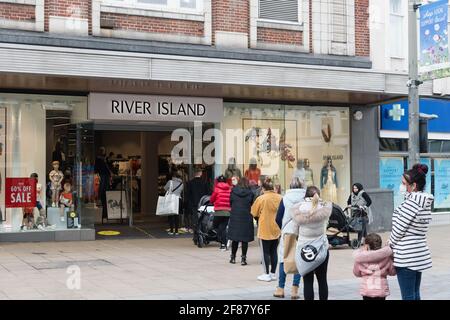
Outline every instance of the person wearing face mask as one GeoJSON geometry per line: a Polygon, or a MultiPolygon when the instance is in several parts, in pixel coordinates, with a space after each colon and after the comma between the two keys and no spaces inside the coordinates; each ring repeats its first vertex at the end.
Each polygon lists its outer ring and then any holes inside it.
{"type": "Polygon", "coordinates": [[[389,244],[393,251],[394,259],[394,263],[403,300],[421,300],[420,289],[422,272],[432,267],[431,253],[427,244],[427,234],[429,225],[431,221],[431,209],[434,199],[433,195],[424,192],[428,167],[422,164],[416,164],[409,170],[404,173],[402,177],[402,189],[406,191],[404,200],[394,211],[392,219],[392,229],[389,240],[389,244]]]}
{"type": "Polygon", "coordinates": [[[364,190],[363,185],[359,183],[355,183],[352,187],[352,192],[349,197],[347,203],[350,208],[352,213],[352,218],[362,212],[362,216],[358,221],[361,225],[358,232],[358,243],[361,244],[363,238],[367,237],[367,225],[371,222],[369,218],[370,214],[369,209],[372,203],[372,201],[368,194],[364,190]]]}

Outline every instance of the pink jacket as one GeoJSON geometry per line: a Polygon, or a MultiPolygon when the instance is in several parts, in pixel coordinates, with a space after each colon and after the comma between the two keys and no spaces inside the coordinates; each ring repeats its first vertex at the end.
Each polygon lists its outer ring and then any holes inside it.
{"type": "Polygon", "coordinates": [[[362,296],[373,297],[387,297],[390,293],[387,278],[388,275],[392,276],[396,275],[392,257],[393,253],[389,246],[386,246],[378,250],[368,251],[361,249],[358,250],[353,253],[353,257],[355,261],[354,265],[353,272],[356,277],[362,277],[362,281],[360,289],[360,293],[362,296]]]}

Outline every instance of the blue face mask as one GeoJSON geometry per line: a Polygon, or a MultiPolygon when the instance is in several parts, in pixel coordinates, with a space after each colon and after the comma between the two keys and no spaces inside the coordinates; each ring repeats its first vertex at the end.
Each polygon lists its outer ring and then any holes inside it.
{"type": "Polygon", "coordinates": [[[400,194],[405,195],[406,195],[407,191],[407,187],[402,183],[399,188],[399,190],[400,194]]]}

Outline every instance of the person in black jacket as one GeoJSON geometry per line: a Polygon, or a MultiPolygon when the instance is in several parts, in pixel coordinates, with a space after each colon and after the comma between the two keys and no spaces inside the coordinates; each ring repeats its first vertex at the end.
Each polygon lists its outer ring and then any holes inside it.
{"type": "Polygon", "coordinates": [[[347,203],[350,208],[351,206],[352,216],[355,216],[358,212],[362,212],[362,216],[360,220],[361,222],[361,228],[358,228],[358,243],[361,244],[363,239],[367,234],[367,226],[369,222],[369,215],[370,213],[369,208],[372,203],[372,201],[368,194],[365,192],[363,186],[359,183],[355,183],[352,187],[352,192],[349,197],[347,203]]]}
{"type": "Polygon", "coordinates": [[[244,178],[241,178],[236,186],[232,190],[230,198],[231,208],[230,218],[228,228],[228,237],[232,242],[232,250],[230,263],[234,264],[239,242],[242,242],[242,248],[241,265],[247,265],[246,258],[248,247],[248,243],[254,240],[254,230],[253,217],[250,212],[255,196],[250,188],[248,179],[244,178]]]}
{"type": "Polygon", "coordinates": [[[200,200],[203,196],[211,194],[210,188],[208,183],[202,178],[203,172],[201,169],[196,169],[194,178],[187,183],[186,188],[186,205],[185,220],[186,226],[189,230],[190,233],[193,233],[193,229],[197,224],[197,209],[200,200]]]}
{"type": "Polygon", "coordinates": [[[99,175],[100,179],[99,194],[102,206],[102,221],[107,218],[107,209],[106,192],[111,184],[111,172],[105,160],[106,156],[106,151],[104,147],[100,147],[98,155],[95,161],[95,170],[94,168],[95,173],[99,175]]]}

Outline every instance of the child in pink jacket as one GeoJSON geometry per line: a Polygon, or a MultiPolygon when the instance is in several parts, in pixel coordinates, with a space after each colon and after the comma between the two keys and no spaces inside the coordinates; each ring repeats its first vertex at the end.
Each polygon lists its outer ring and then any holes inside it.
{"type": "Polygon", "coordinates": [[[363,300],[385,300],[390,293],[387,278],[388,275],[392,276],[397,275],[393,264],[392,249],[388,246],[382,247],[382,239],[378,234],[372,233],[365,238],[365,243],[364,247],[354,252],[353,256],[355,261],[354,265],[353,272],[356,277],[361,277],[362,281],[360,289],[360,293],[363,297],[363,300]]]}

